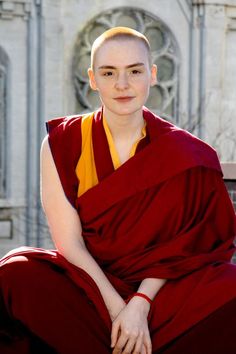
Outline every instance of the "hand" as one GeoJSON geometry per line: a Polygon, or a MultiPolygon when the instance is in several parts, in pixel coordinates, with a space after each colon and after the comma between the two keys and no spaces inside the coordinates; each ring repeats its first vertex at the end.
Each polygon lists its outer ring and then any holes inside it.
{"type": "Polygon", "coordinates": [[[147,318],[150,307],[150,304],[144,299],[136,297],[133,297],[129,302],[120,312],[112,324],[111,341],[111,346],[114,347],[112,354],[126,354],[130,353],[135,354],[152,354],[152,348],[147,318]]]}
{"type": "Polygon", "coordinates": [[[116,299],[116,300],[113,305],[112,303],[112,308],[110,310],[108,309],[110,316],[112,322],[116,319],[120,312],[126,307],[126,303],[122,298],[121,296],[120,298],[116,299]]]}

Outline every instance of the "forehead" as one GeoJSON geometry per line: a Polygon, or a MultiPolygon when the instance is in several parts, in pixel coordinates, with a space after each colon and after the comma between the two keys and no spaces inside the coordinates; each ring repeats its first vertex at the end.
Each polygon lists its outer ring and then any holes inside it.
{"type": "Polygon", "coordinates": [[[134,63],[141,63],[148,64],[149,60],[148,51],[145,45],[141,40],[130,38],[123,39],[110,39],[102,43],[100,47],[96,51],[94,54],[94,63],[95,67],[107,65],[111,65],[117,67],[130,65],[134,63]]]}

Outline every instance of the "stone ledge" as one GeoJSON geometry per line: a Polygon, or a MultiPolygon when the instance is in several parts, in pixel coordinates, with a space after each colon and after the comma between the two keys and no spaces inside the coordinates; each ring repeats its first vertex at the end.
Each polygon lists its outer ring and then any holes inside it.
{"type": "Polygon", "coordinates": [[[225,6],[223,5],[230,6],[236,6],[236,0],[192,0],[192,4],[195,5],[218,5],[225,6]]]}
{"type": "Polygon", "coordinates": [[[15,17],[22,17],[23,19],[27,19],[31,10],[31,4],[30,0],[0,0],[0,19],[10,20],[14,18],[15,17]]]}
{"type": "Polygon", "coordinates": [[[7,209],[8,208],[25,208],[27,206],[25,198],[0,198],[0,209],[3,208],[7,209]]]}
{"type": "Polygon", "coordinates": [[[0,239],[11,239],[12,237],[12,221],[10,220],[0,220],[0,239]]]}
{"type": "Polygon", "coordinates": [[[221,165],[223,172],[223,176],[226,188],[227,188],[229,195],[232,201],[234,207],[236,212],[236,163],[234,162],[222,162],[221,165]]]}
{"type": "Polygon", "coordinates": [[[236,162],[221,162],[221,166],[223,171],[225,181],[226,180],[235,180],[236,182],[236,162]]]}

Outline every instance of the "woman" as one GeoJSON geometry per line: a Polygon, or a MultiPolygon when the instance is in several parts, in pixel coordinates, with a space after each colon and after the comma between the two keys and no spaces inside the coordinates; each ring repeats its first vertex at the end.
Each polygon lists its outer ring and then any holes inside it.
{"type": "Polygon", "coordinates": [[[161,119],[144,107],[151,86],[156,84],[157,67],[151,62],[150,46],[146,38],[141,33],[125,27],[117,27],[105,32],[94,42],[91,55],[91,67],[88,71],[91,88],[98,91],[102,104],[101,110],[82,116],[57,118],[47,123],[48,134],[42,144],[41,163],[42,201],[56,249],[51,251],[28,248],[16,250],[3,257],[0,274],[2,303],[2,313],[9,326],[3,325],[2,344],[6,353],[18,345],[22,353],[35,352],[35,343],[45,351],[67,354],[78,353],[139,353],[143,354],[160,353],[236,353],[232,329],[236,311],[236,267],[229,262],[235,249],[233,243],[236,227],[234,211],[223,182],[219,161],[214,150],[206,144],[190,134],[161,119]],[[221,331],[221,336],[213,337],[217,330],[221,331]],[[21,340],[15,334],[22,333],[21,340]]]}

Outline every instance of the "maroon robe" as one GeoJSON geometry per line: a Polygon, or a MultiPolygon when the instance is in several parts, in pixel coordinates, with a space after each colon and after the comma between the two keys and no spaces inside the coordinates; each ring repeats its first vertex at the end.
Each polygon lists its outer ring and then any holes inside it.
{"type": "MultiPolygon", "coordinates": [[[[83,235],[88,250],[101,267],[110,281],[124,299],[137,290],[141,281],[146,278],[163,278],[168,280],[155,297],[149,315],[149,325],[153,348],[153,352],[166,345],[205,319],[215,311],[236,298],[236,267],[230,263],[235,248],[233,242],[236,232],[235,213],[223,181],[220,165],[215,151],[205,143],[190,134],[155,116],[144,107],[143,114],[147,124],[147,137],[140,141],[135,155],[114,172],[108,145],[102,123],[102,111],[98,110],[95,114],[92,131],[95,160],[99,183],[81,196],[77,198],[78,182],[75,171],[81,150],[81,117],[61,118],[48,122],[49,142],[54,159],[65,194],[73,207],[77,209],[82,223],[83,235]]],[[[70,264],[55,251],[49,251],[25,248],[3,258],[2,264],[16,255],[26,254],[29,259],[41,259],[54,263],[67,271],[68,275],[79,288],[83,289],[96,308],[106,328],[111,329],[111,321],[103,299],[97,286],[91,277],[84,271],[70,264]]]]}

